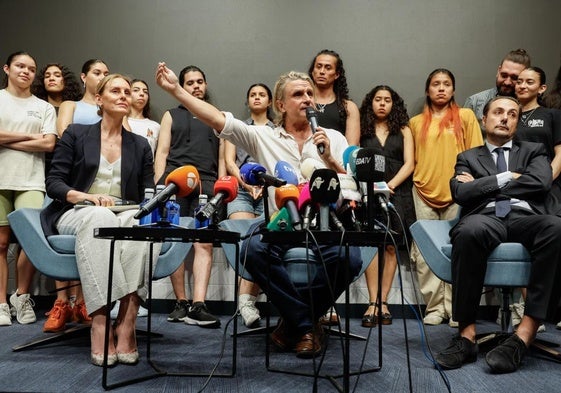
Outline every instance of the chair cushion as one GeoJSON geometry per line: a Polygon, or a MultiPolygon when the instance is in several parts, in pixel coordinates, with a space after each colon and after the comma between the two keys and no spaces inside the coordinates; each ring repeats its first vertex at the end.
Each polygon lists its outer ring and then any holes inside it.
{"type": "Polygon", "coordinates": [[[74,235],[52,235],[47,237],[48,242],[55,251],[62,254],[75,254],[75,239],[76,239],[74,235]]]}
{"type": "MultiPolygon", "coordinates": [[[[503,243],[496,247],[493,251],[489,257],[488,261],[523,261],[530,262],[531,260],[530,255],[526,249],[522,244],[518,243],[503,243]]],[[[449,258],[453,257],[452,256],[452,244],[447,244],[441,247],[442,252],[449,258]]]]}
{"type": "MultiPolygon", "coordinates": [[[[75,235],[50,235],[47,239],[52,248],[59,253],[64,254],[75,254],[75,235]]],[[[164,242],[161,249],[160,254],[166,253],[171,247],[172,243],[170,242],[164,242]]]]}

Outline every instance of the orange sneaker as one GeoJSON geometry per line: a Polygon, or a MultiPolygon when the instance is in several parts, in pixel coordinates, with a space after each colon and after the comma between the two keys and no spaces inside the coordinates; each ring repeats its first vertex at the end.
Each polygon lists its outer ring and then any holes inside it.
{"type": "Polygon", "coordinates": [[[58,332],[64,330],[67,322],[71,321],[73,312],[68,303],[61,300],[56,300],[53,307],[48,314],[48,318],[45,322],[43,329],[44,332],[58,332]]]}
{"type": "Polygon", "coordinates": [[[89,316],[84,302],[83,301],[75,304],[72,310],[73,314],[72,319],[75,322],[89,324],[91,324],[92,320],[89,316]]]}

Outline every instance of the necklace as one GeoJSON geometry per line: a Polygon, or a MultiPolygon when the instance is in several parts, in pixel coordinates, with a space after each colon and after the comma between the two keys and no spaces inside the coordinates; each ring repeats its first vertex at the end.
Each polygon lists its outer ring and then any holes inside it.
{"type": "Polygon", "coordinates": [[[322,104],[316,103],[317,108],[319,113],[324,113],[325,108],[327,104],[322,104]]]}
{"type": "Polygon", "coordinates": [[[539,106],[537,106],[528,114],[522,114],[521,118],[523,126],[527,126],[530,119],[536,110],[539,106]]]}

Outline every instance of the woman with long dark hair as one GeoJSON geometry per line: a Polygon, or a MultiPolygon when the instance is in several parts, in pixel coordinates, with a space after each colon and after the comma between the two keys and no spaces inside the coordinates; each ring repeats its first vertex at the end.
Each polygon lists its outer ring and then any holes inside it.
{"type": "MultiPolygon", "coordinates": [[[[402,98],[390,86],[380,85],[373,88],[365,97],[360,108],[361,126],[361,147],[374,148],[377,153],[385,156],[386,170],[384,179],[387,183],[391,193],[390,200],[401,218],[405,231],[415,220],[415,214],[412,196],[412,175],[414,167],[414,153],[413,138],[408,125],[409,118],[402,98]]],[[[378,289],[378,257],[376,256],[365,272],[369,298],[369,305],[362,319],[362,327],[374,327],[378,322],[387,325],[392,323],[392,317],[389,311],[387,301],[397,266],[396,250],[394,246],[387,246],[384,255],[384,267],[381,288],[381,294],[382,310],[376,310],[378,289]]],[[[400,221],[392,213],[390,229],[403,233],[400,221]]]]}
{"type": "Polygon", "coordinates": [[[49,63],[42,68],[37,74],[31,88],[32,93],[36,96],[52,104],[57,112],[63,101],[78,101],[82,96],[82,90],[77,78],[73,72],[66,66],[58,63],[49,63]]]}

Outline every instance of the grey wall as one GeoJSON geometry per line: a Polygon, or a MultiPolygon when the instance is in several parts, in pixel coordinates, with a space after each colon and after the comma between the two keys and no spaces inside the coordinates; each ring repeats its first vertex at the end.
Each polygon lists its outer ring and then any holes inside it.
{"type": "Polygon", "coordinates": [[[158,61],[164,60],[176,71],[189,64],[199,65],[206,73],[215,104],[245,119],[244,95],[251,82],[263,81],[272,87],[280,73],[293,69],[306,71],[314,54],[324,48],[336,50],[342,55],[347,72],[351,96],[359,105],[368,89],[379,83],[389,84],[402,94],[412,115],[421,110],[425,78],[436,67],[447,67],[455,73],[457,80],[456,100],[462,105],[468,95],[492,86],[499,61],[510,49],[524,47],[532,56],[534,65],[541,65],[552,80],[559,66],[561,2],[554,0],[434,0],[428,1],[384,0],[283,0],[209,0],[199,1],[177,0],[99,0],[95,1],[57,0],[0,0],[0,61],[4,62],[8,54],[17,50],[26,50],[36,57],[39,65],[54,61],[69,65],[77,74],[84,60],[94,57],[105,59],[111,71],[125,73],[148,80],[152,88],[152,101],[158,117],[176,103],[155,86],[152,73],[158,61]]]}

